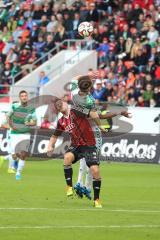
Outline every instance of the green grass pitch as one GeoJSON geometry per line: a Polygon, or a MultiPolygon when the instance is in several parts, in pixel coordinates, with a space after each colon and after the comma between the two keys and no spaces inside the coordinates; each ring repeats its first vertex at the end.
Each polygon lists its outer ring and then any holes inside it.
{"type": "MultiPolygon", "coordinates": [[[[23,175],[23,179],[17,182],[14,175],[7,174],[7,163],[5,162],[0,170],[0,240],[64,240],[70,240],[74,239],[83,240],[160,240],[160,165],[147,164],[107,163],[103,162],[101,165],[101,173],[103,181],[102,186],[101,197],[103,205],[103,209],[93,209],[93,202],[86,199],[78,199],[75,197],[72,199],[67,199],[65,195],[65,184],[63,174],[63,162],[60,160],[53,161],[31,161],[27,162],[23,175]]],[[[79,164],[77,163],[74,167],[74,181],[75,183],[79,164]]]]}

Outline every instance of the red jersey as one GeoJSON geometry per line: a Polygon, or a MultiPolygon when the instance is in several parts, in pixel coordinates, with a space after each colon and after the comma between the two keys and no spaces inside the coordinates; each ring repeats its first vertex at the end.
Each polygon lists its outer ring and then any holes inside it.
{"type": "Polygon", "coordinates": [[[93,127],[89,120],[83,116],[82,117],[78,115],[72,110],[71,109],[69,116],[63,116],[59,119],[56,130],[54,134],[55,135],[60,135],[61,131],[65,132],[64,131],[69,133],[71,138],[71,145],[74,146],[94,146],[96,145],[96,141],[95,132],[93,127]]]}
{"type": "Polygon", "coordinates": [[[44,121],[43,123],[42,121],[41,128],[48,129],[50,128],[51,123],[48,121],[44,121]]]}

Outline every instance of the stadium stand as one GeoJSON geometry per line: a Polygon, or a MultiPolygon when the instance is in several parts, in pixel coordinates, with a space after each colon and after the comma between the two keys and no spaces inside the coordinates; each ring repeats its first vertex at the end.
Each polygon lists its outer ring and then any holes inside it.
{"type": "MultiPolygon", "coordinates": [[[[66,2],[56,1],[30,0],[24,1],[20,0],[12,1],[6,0],[0,2],[0,93],[1,97],[6,95],[9,90],[9,86],[13,84],[13,77],[15,83],[30,72],[30,65],[36,62],[35,68],[46,61],[43,57],[43,61],[37,61],[39,59],[66,39],[80,39],[77,30],[79,23],[83,21],[90,21],[94,26],[94,31],[92,38],[96,43],[94,47],[98,54],[98,69],[99,75],[94,87],[94,95],[96,99],[102,101],[107,100],[113,102],[126,104],[130,106],[160,107],[160,10],[159,1],[150,0],[146,1],[133,0],[127,1],[100,1],[76,1],[71,5],[67,6],[66,2]]],[[[65,45],[60,49],[66,49],[65,45]]]]}

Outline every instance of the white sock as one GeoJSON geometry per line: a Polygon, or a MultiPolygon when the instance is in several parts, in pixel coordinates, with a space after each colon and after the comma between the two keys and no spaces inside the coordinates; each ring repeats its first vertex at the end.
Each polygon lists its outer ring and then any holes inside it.
{"type": "Polygon", "coordinates": [[[21,173],[23,169],[25,164],[25,160],[23,160],[19,159],[18,164],[17,173],[15,174],[21,174],[21,173]]]}
{"type": "Polygon", "coordinates": [[[9,161],[9,166],[7,167],[11,168],[14,168],[14,164],[15,160],[13,159],[12,155],[8,155],[7,157],[6,155],[6,159],[10,160],[9,161]]]}
{"type": "Polygon", "coordinates": [[[81,186],[83,186],[83,178],[86,171],[87,166],[84,158],[80,160],[80,164],[78,176],[78,181],[76,182],[80,183],[81,186]]]}
{"type": "Polygon", "coordinates": [[[11,155],[5,155],[7,156],[3,156],[5,160],[9,160],[9,156],[11,155]]]}
{"type": "Polygon", "coordinates": [[[92,186],[92,182],[93,180],[91,172],[89,168],[87,167],[86,177],[85,182],[85,187],[89,190],[91,190],[92,186]]]}

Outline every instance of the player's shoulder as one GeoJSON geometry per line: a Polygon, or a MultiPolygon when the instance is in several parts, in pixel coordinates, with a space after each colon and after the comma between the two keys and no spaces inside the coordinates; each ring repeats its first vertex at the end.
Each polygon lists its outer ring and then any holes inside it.
{"type": "Polygon", "coordinates": [[[11,106],[12,108],[14,110],[19,107],[20,107],[20,103],[18,102],[14,102],[14,104],[13,102],[11,106]]]}

